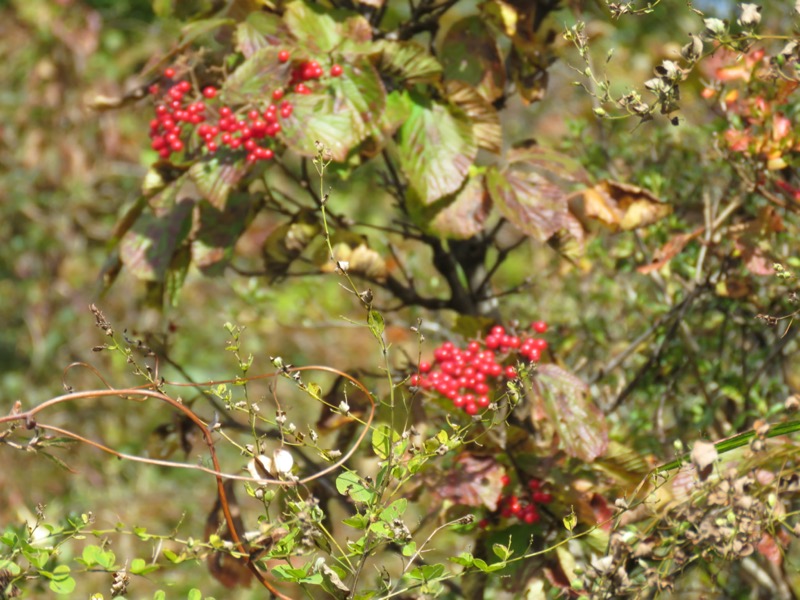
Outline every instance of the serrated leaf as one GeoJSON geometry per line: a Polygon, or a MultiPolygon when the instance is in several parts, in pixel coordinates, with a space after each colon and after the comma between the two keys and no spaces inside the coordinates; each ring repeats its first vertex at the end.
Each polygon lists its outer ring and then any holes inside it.
{"type": "Polygon", "coordinates": [[[587,385],[576,376],[553,364],[546,364],[539,367],[532,382],[532,388],[536,399],[540,404],[559,437],[562,447],[568,455],[590,462],[605,453],[608,445],[608,428],[604,415],[589,397],[587,385]]]}
{"type": "Polygon", "coordinates": [[[316,156],[316,141],[321,142],[331,153],[332,158],[338,162],[343,162],[350,151],[369,136],[380,137],[379,120],[386,106],[386,91],[374,67],[367,59],[362,57],[342,65],[344,73],[310,95],[298,95],[293,98],[294,109],[290,117],[282,120],[283,131],[281,138],[289,148],[304,156],[316,156]]]}
{"type": "Polygon", "coordinates": [[[436,58],[431,55],[425,47],[413,41],[399,41],[381,40],[373,46],[378,55],[377,64],[378,70],[382,73],[396,79],[398,83],[408,86],[439,81],[442,71],[442,66],[436,58]]]}
{"type": "Polygon", "coordinates": [[[276,14],[261,12],[251,12],[244,21],[237,26],[235,37],[237,50],[243,54],[245,58],[250,58],[260,49],[279,45],[282,40],[281,36],[283,25],[281,20],[276,14]]]}
{"type": "Polygon", "coordinates": [[[474,15],[459,20],[450,27],[440,45],[440,56],[446,79],[463,81],[473,87],[489,103],[493,102],[503,95],[506,81],[506,71],[502,55],[496,39],[483,16],[474,15]]]}
{"type": "Polygon", "coordinates": [[[214,156],[207,156],[191,166],[188,173],[196,185],[199,192],[203,198],[207,200],[216,208],[223,212],[226,208],[229,194],[239,183],[247,172],[247,167],[242,161],[234,161],[231,157],[219,152],[214,156]]]}
{"type": "Polygon", "coordinates": [[[431,101],[418,95],[411,95],[413,101],[409,117],[399,130],[397,150],[402,168],[410,184],[422,202],[427,205],[455,191],[460,188],[477,154],[478,148],[473,135],[471,122],[461,110],[453,106],[431,101]]]}
{"type": "Polygon", "coordinates": [[[460,81],[448,81],[445,88],[448,99],[465,113],[471,122],[475,140],[479,147],[493,153],[500,153],[502,146],[502,132],[498,111],[482,97],[476,89],[460,81]]]}
{"type": "Polygon", "coordinates": [[[137,278],[147,281],[162,282],[172,261],[176,248],[185,240],[191,226],[191,215],[194,204],[190,199],[184,199],[174,205],[170,211],[160,217],[148,212],[141,214],[134,225],[122,238],[119,249],[121,261],[137,278]]]}
{"type": "Polygon", "coordinates": [[[182,27],[181,32],[181,44],[186,45],[191,43],[197,39],[224,26],[236,24],[233,19],[225,18],[212,18],[210,19],[204,19],[192,22],[182,27]]]}
{"type": "Polygon", "coordinates": [[[226,78],[220,90],[220,94],[224,101],[231,103],[241,103],[258,100],[264,97],[269,97],[275,89],[282,88],[288,79],[291,67],[291,63],[280,63],[278,59],[279,47],[268,45],[256,50],[226,78]]]}
{"type": "Polygon", "coordinates": [[[344,10],[337,10],[329,11],[316,4],[312,4],[302,0],[298,0],[287,4],[284,16],[284,21],[292,35],[303,43],[303,45],[313,49],[318,53],[330,53],[345,41],[369,41],[372,36],[372,27],[366,19],[357,13],[344,10]]]}
{"type": "Polygon", "coordinates": [[[355,473],[349,471],[345,471],[338,476],[336,480],[337,491],[341,494],[350,496],[354,501],[366,503],[370,502],[374,497],[374,492],[366,486],[360,477],[355,473]]]}
{"type": "Polygon", "coordinates": [[[489,168],[486,174],[486,186],[492,200],[500,213],[522,232],[541,241],[557,240],[567,234],[575,240],[580,250],[585,236],[582,225],[569,210],[569,196],[562,186],[550,180],[535,170],[523,160],[510,163],[508,167],[501,172],[494,167],[489,168]]]}

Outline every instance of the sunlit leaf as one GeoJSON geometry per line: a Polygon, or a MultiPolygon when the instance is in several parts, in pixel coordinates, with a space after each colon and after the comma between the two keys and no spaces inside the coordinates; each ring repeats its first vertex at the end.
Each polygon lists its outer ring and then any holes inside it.
{"type": "Polygon", "coordinates": [[[702,234],[705,229],[704,227],[699,227],[692,232],[672,235],[666,243],[654,253],[653,260],[648,264],[637,268],[638,272],[646,274],[659,269],[663,267],[667,264],[676,256],[681,253],[688,243],[702,234]]]}
{"type": "Polygon", "coordinates": [[[246,102],[255,98],[268,97],[275,89],[282,88],[289,77],[291,63],[280,63],[278,60],[279,46],[266,45],[257,49],[226,78],[221,89],[221,97],[227,102],[246,102]]]}
{"type": "Polygon", "coordinates": [[[399,131],[399,142],[397,148],[402,168],[414,190],[424,204],[429,204],[444,196],[454,192],[460,188],[477,154],[477,147],[469,119],[460,109],[428,100],[419,96],[414,96],[410,115],[399,131]]]}
{"type": "Polygon", "coordinates": [[[483,99],[490,103],[498,99],[504,92],[506,71],[501,53],[496,39],[484,18],[476,14],[462,19],[452,25],[441,43],[440,57],[446,79],[462,81],[476,89],[483,99]]]}
{"type": "Polygon", "coordinates": [[[212,206],[221,211],[226,209],[228,196],[246,174],[247,168],[241,161],[235,162],[221,153],[217,156],[207,156],[190,167],[189,175],[196,185],[198,191],[202,197],[210,202],[212,206]]]}
{"type": "Polygon", "coordinates": [[[250,58],[260,49],[279,45],[282,40],[281,36],[283,24],[279,17],[275,14],[263,12],[252,12],[247,17],[245,21],[237,25],[235,37],[237,50],[243,54],[245,58],[250,58]]]}
{"type": "Polygon", "coordinates": [[[446,207],[438,212],[430,223],[430,230],[443,237],[458,239],[468,239],[482,231],[491,209],[491,201],[484,187],[483,177],[474,177],[469,179],[466,185],[460,190],[446,207]]]}
{"type": "Polygon", "coordinates": [[[608,443],[608,426],[602,413],[589,397],[587,385],[576,376],[553,364],[545,364],[538,368],[532,383],[535,401],[541,404],[550,423],[558,434],[562,447],[568,455],[590,462],[605,453],[608,443]]]}
{"type": "Polygon", "coordinates": [[[209,19],[203,19],[186,24],[181,31],[181,44],[188,44],[207,34],[227,25],[232,25],[236,22],[232,19],[226,18],[213,18],[209,19]]]}
{"type": "Polygon", "coordinates": [[[672,213],[672,206],[664,203],[647,190],[637,186],[608,180],[603,180],[582,192],[582,201],[573,199],[572,208],[584,218],[599,221],[612,229],[632,230],[650,225],[664,218],[672,213]]]}
{"type": "Polygon", "coordinates": [[[411,86],[421,83],[438,81],[442,72],[442,66],[436,58],[431,55],[425,47],[413,41],[398,41],[382,40],[373,45],[378,57],[377,67],[381,74],[390,76],[405,85],[411,86]]]}
{"type": "Polygon", "coordinates": [[[467,84],[457,81],[448,81],[445,87],[448,98],[451,102],[463,110],[472,123],[474,137],[478,146],[490,152],[499,153],[502,147],[502,131],[497,110],[479,94],[477,90],[467,84]]]}
{"type": "Polygon", "coordinates": [[[287,4],[283,19],[291,33],[306,46],[314,49],[319,53],[328,53],[334,50],[345,40],[354,41],[366,41],[371,39],[372,28],[367,20],[359,14],[343,10],[326,10],[317,4],[312,4],[303,0],[297,0],[287,4]]]}
{"type": "Polygon", "coordinates": [[[336,78],[325,87],[312,94],[296,96],[293,100],[294,109],[291,117],[282,120],[283,130],[282,138],[291,149],[304,156],[314,156],[317,152],[315,142],[320,141],[329,149],[334,160],[342,162],[353,148],[372,134],[380,137],[377,123],[386,105],[386,92],[374,67],[365,57],[350,63],[343,64],[343,75],[336,78]]]}

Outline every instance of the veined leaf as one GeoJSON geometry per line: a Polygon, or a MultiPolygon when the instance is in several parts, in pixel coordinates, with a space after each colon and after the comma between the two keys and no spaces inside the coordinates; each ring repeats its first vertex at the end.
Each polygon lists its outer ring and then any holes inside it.
{"type": "Polygon", "coordinates": [[[412,86],[417,84],[434,82],[440,79],[442,71],[442,66],[436,58],[430,54],[426,48],[416,42],[408,41],[398,41],[382,40],[374,45],[378,53],[377,67],[380,72],[398,80],[405,85],[412,86]]]}
{"type": "Polygon", "coordinates": [[[490,103],[502,96],[506,82],[504,61],[496,39],[483,17],[474,15],[457,21],[449,29],[440,46],[440,55],[446,79],[464,82],[475,88],[482,98],[490,103]]]}
{"type": "Polygon", "coordinates": [[[421,97],[412,95],[413,103],[409,117],[400,129],[397,148],[402,168],[414,190],[424,204],[429,204],[459,189],[463,182],[477,154],[477,148],[470,121],[464,112],[453,106],[429,101],[421,97]]]}
{"type": "Polygon", "coordinates": [[[442,237],[458,239],[467,239],[476,235],[483,229],[491,208],[491,200],[484,187],[484,180],[482,176],[470,178],[465,186],[460,190],[446,207],[437,213],[430,223],[430,229],[442,237]]]}
{"type": "Polygon", "coordinates": [[[220,151],[216,156],[208,156],[192,165],[189,170],[189,175],[196,185],[200,194],[216,208],[223,212],[226,208],[228,196],[245,175],[248,167],[240,161],[235,162],[220,151]]]}
{"type": "Polygon", "coordinates": [[[604,416],[588,396],[588,387],[581,379],[553,364],[546,364],[539,367],[532,382],[535,399],[543,408],[548,419],[558,434],[562,445],[566,453],[589,463],[606,452],[608,444],[608,428],[604,416]]]}
{"type": "Polygon", "coordinates": [[[266,45],[254,50],[250,56],[225,80],[221,90],[221,96],[227,102],[245,102],[262,96],[267,97],[276,89],[283,87],[288,78],[291,67],[291,63],[280,63],[278,60],[279,46],[266,45]]]}
{"type": "Polygon", "coordinates": [[[216,275],[232,256],[234,245],[243,231],[247,226],[253,199],[248,193],[234,193],[229,196],[224,210],[219,210],[208,201],[201,201],[198,205],[198,219],[192,235],[191,256],[195,265],[208,273],[213,266],[216,275]]]}
{"type": "Polygon", "coordinates": [[[283,19],[291,33],[306,46],[314,49],[320,53],[330,53],[345,41],[369,41],[372,36],[372,28],[367,20],[357,13],[343,10],[327,11],[317,4],[312,4],[303,0],[297,0],[287,4],[283,19]]]}
{"type": "Polygon", "coordinates": [[[247,16],[246,20],[238,25],[236,31],[236,49],[249,59],[260,49],[279,45],[282,40],[280,34],[284,28],[283,23],[277,15],[263,12],[252,12],[247,16]]]}
{"type": "Polygon", "coordinates": [[[449,100],[464,111],[472,123],[473,133],[478,146],[490,152],[499,153],[502,146],[502,133],[499,116],[496,109],[482,97],[476,89],[464,83],[457,81],[448,81],[445,88],[449,100]]]}

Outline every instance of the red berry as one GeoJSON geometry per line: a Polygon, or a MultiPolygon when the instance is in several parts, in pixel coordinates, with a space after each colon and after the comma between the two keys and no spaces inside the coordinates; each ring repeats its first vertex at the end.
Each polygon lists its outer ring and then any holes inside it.
{"type": "Polygon", "coordinates": [[[511,480],[509,476],[507,474],[503,474],[505,475],[502,475],[500,480],[503,487],[508,486],[511,480]]]}
{"type": "Polygon", "coordinates": [[[156,84],[152,84],[148,89],[148,90],[151,95],[156,95],[158,94],[160,89],[158,85],[156,84]]]}
{"type": "Polygon", "coordinates": [[[507,366],[505,369],[505,374],[507,378],[512,379],[516,379],[517,375],[516,369],[512,366],[507,366]]]}
{"type": "Polygon", "coordinates": [[[537,491],[532,494],[532,498],[533,502],[541,504],[549,504],[552,500],[552,495],[548,493],[542,492],[537,491]]]}
{"type": "Polygon", "coordinates": [[[280,50],[278,54],[278,61],[281,63],[287,63],[290,57],[290,53],[286,50],[280,50]]]}
{"type": "Polygon", "coordinates": [[[333,77],[338,77],[342,75],[343,73],[343,68],[340,64],[335,64],[331,67],[330,71],[330,75],[333,77]]]}
{"type": "Polygon", "coordinates": [[[295,92],[297,93],[306,95],[311,93],[310,89],[304,84],[300,83],[295,86],[295,92]]]}
{"type": "Polygon", "coordinates": [[[532,329],[538,333],[544,333],[547,331],[548,327],[547,323],[543,321],[537,321],[531,324],[532,329]]]}
{"type": "Polygon", "coordinates": [[[540,480],[536,479],[532,479],[528,481],[528,485],[529,489],[533,492],[538,491],[540,488],[541,484],[540,480]]]}
{"type": "Polygon", "coordinates": [[[209,152],[213,153],[217,150],[218,146],[216,142],[212,141],[208,141],[206,145],[207,148],[209,152]]]}
{"type": "Polygon", "coordinates": [[[175,69],[170,67],[170,68],[165,69],[164,73],[164,77],[170,79],[174,78],[175,74],[175,69]]]}
{"type": "Polygon", "coordinates": [[[464,409],[467,414],[471,416],[475,415],[477,414],[479,409],[475,402],[469,402],[464,405],[464,409]]]}
{"type": "Polygon", "coordinates": [[[203,89],[203,96],[209,99],[211,99],[215,97],[217,93],[217,89],[212,86],[208,86],[203,89]]]}
{"type": "Polygon", "coordinates": [[[429,362],[425,361],[421,361],[419,365],[419,371],[422,373],[426,373],[430,371],[432,367],[432,366],[429,362]]]}
{"type": "Polygon", "coordinates": [[[273,100],[278,101],[282,99],[284,95],[284,90],[279,88],[273,91],[272,96],[273,100]]]}
{"type": "Polygon", "coordinates": [[[191,84],[189,81],[183,80],[178,83],[177,86],[179,90],[185,93],[191,90],[191,84]]]}

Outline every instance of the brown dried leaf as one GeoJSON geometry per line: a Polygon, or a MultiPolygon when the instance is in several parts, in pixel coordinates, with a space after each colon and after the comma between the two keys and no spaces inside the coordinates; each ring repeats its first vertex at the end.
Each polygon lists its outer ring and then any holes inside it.
{"type": "Polygon", "coordinates": [[[713,443],[698,440],[695,444],[691,453],[692,462],[697,466],[701,479],[705,479],[710,473],[710,468],[719,456],[716,448],[713,443]]]}
{"type": "Polygon", "coordinates": [[[470,179],[464,187],[458,193],[453,201],[435,215],[429,228],[441,236],[458,239],[468,239],[482,231],[491,208],[491,200],[485,189],[483,177],[476,177],[470,179]]]}
{"type": "Polygon", "coordinates": [[[705,231],[705,227],[700,227],[692,232],[673,235],[661,248],[657,250],[651,263],[637,268],[638,273],[646,274],[659,269],[667,264],[684,249],[689,242],[699,236],[705,231]]]}
{"type": "Polygon", "coordinates": [[[475,140],[479,147],[493,153],[500,153],[502,146],[502,131],[497,110],[479,94],[477,90],[469,85],[460,81],[448,81],[445,86],[446,92],[450,101],[464,111],[471,121],[475,140]]]}

